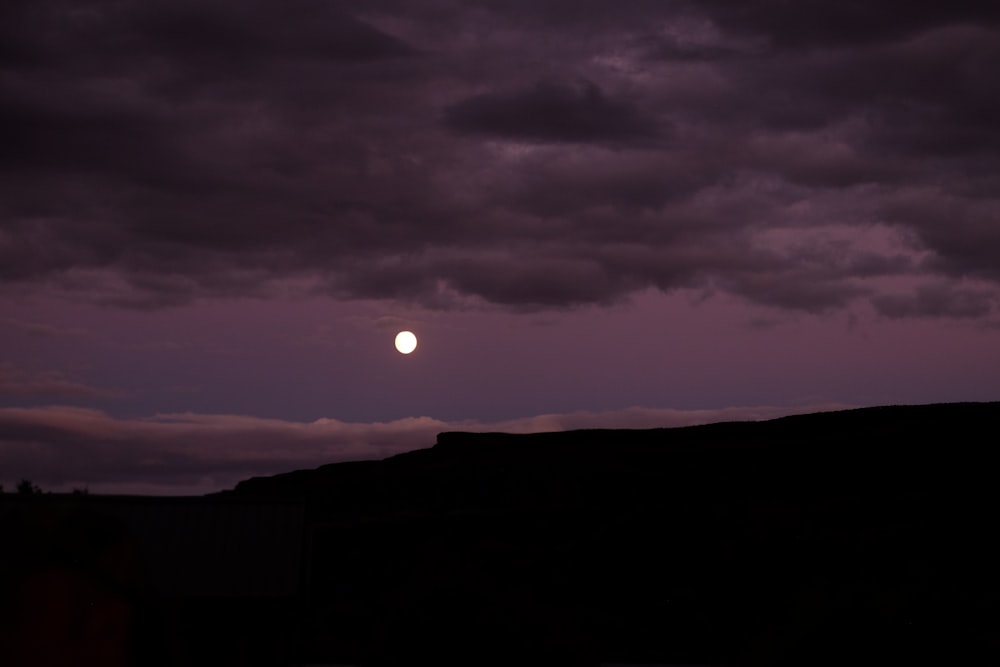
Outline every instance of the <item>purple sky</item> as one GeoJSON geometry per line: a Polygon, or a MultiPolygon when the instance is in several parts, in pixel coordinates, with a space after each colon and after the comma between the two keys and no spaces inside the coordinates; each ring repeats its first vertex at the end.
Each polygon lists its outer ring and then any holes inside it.
{"type": "Polygon", "coordinates": [[[666,426],[863,405],[1000,400],[1000,5],[993,0],[916,3],[900,0],[606,0],[106,0],[8,0],[0,5],[0,482],[8,488],[22,476],[54,491],[86,486],[96,492],[193,493],[225,488],[244,477],[430,446],[441,429],[544,430],[583,427],[666,426]],[[394,334],[405,327],[417,333],[420,347],[408,357],[392,350],[394,334]]]}

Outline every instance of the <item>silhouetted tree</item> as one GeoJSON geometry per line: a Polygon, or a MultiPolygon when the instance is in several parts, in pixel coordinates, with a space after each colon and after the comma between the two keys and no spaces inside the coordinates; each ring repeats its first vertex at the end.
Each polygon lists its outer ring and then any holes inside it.
{"type": "Polygon", "coordinates": [[[42,489],[27,479],[21,479],[17,486],[17,493],[21,495],[33,495],[42,494],[42,489]]]}

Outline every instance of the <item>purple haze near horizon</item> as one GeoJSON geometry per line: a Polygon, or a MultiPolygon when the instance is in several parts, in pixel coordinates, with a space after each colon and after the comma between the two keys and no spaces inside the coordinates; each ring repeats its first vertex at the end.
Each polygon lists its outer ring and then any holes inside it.
{"type": "Polygon", "coordinates": [[[45,488],[192,494],[227,487],[244,477],[430,446],[436,431],[668,426],[864,405],[996,400],[1000,393],[1000,10],[996,3],[971,1],[917,7],[899,0],[654,2],[650,0],[426,2],[14,0],[0,15],[0,484],[28,477],[45,488]],[[420,347],[406,358],[391,347],[398,329],[414,330],[420,347]]]}

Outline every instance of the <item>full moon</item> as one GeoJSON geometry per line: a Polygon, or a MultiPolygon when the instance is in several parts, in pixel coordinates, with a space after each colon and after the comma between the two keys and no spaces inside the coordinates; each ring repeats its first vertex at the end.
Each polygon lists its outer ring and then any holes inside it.
{"type": "Polygon", "coordinates": [[[403,354],[409,354],[414,351],[417,345],[417,340],[415,335],[409,331],[400,331],[395,338],[395,346],[398,351],[403,354]]]}

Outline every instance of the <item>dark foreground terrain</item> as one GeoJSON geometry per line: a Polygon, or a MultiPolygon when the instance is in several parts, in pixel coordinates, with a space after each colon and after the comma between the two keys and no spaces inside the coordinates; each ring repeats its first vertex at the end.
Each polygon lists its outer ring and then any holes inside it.
{"type": "MultiPolygon", "coordinates": [[[[164,664],[289,664],[326,661],[359,664],[596,664],[600,662],[652,662],[698,664],[992,664],[998,655],[995,455],[1000,402],[871,408],[752,422],[637,431],[603,430],[527,435],[442,433],[434,447],[379,461],[344,463],[241,482],[234,490],[199,499],[73,498],[90,514],[116,517],[144,551],[144,650],[164,664]]],[[[24,505],[8,497],[6,519],[23,526],[24,505]]]]}

